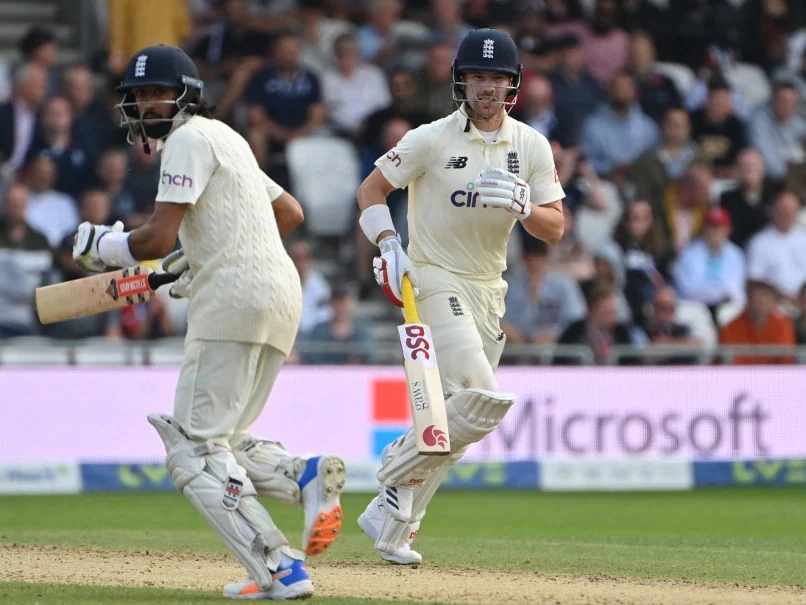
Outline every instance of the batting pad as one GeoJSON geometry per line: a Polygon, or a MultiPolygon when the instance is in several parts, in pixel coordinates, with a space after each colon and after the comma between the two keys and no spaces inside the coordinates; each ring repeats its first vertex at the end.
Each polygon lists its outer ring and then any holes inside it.
{"type": "Polygon", "coordinates": [[[230,442],[237,463],[246,470],[247,475],[254,485],[259,495],[272,497],[288,503],[301,504],[301,492],[295,479],[299,476],[305,465],[305,461],[300,458],[291,457],[282,445],[278,442],[261,439],[246,434],[233,437],[230,442]]]}
{"type": "Polygon", "coordinates": [[[148,415],[148,422],[155,427],[166,447],[168,469],[177,488],[187,497],[218,533],[262,590],[267,591],[272,582],[272,570],[278,569],[283,547],[288,548],[288,541],[275,525],[269,514],[257,501],[255,488],[235,459],[227,443],[216,440],[198,441],[191,440],[178,423],[170,416],[159,414],[148,415]]]}
{"type": "Polygon", "coordinates": [[[432,456],[420,456],[417,450],[416,437],[412,429],[389,445],[384,453],[384,462],[377,475],[378,480],[384,485],[412,487],[422,485],[431,473],[444,466],[449,466],[457,461],[461,457],[468,446],[480,440],[495,429],[504,417],[514,402],[515,395],[510,393],[499,393],[475,388],[461,391],[450,397],[446,402],[446,407],[451,444],[451,455],[448,459],[432,456]]]}

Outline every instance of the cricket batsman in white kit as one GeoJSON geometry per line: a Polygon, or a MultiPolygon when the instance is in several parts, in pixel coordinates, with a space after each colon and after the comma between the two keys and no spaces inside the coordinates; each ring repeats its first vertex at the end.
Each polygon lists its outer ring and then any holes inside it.
{"type": "Polygon", "coordinates": [[[162,151],[159,188],[154,213],[142,227],[124,233],[121,223],[111,226],[80,224],[72,253],[79,263],[93,271],[136,265],[138,260],[166,257],[163,268],[179,276],[170,294],[191,297],[183,361],[175,396],[174,415],[152,414],[148,418],[164,442],[173,481],[215,529],[249,573],[250,580],[225,586],[224,596],[239,599],[289,599],[312,595],[313,589],[301,552],[293,548],[257,499],[257,494],[303,505],[305,517],[302,551],[311,556],[325,551],[341,529],[342,515],[339,498],[344,481],[344,463],[336,456],[301,458],[290,455],[279,443],[253,437],[246,432],[263,409],[279,371],[293,346],[301,313],[301,280],[280,239],[304,220],[298,202],[262,172],[246,140],[221,121],[213,119],[202,101],[203,84],[193,60],[178,48],[153,45],[133,55],[118,91],[124,95],[119,107],[130,139],[157,139],[162,151]],[[184,252],[171,253],[179,236],[184,252]]]}
{"type": "Polygon", "coordinates": [[[378,476],[382,489],[359,518],[359,526],[373,541],[382,558],[400,564],[420,563],[422,556],[410,547],[427,507],[451,465],[456,464],[468,447],[493,431],[513,404],[514,394],[500,393],[494,375],[506,340],[499,324],[505,310],[506,283],[501,276],[506,267],[507,241],[517,220],[530,235],[554,244],[563,236],[562,191],[547,138],[508,115],[520,88],[522,72],[514,42],[507,34],[487,28],[470,32],[460,44],[453,66],[453,95],[459,109],[447,117],[409,131],[395,147],[375,162],[376,167],[361,186],[357,197],[361,208],[360,227],[371,242],[378,245],[382,254],[373,261],[376,279],[392,302],[402,307],[401,284],[405,273],[412,280],[420,317],[431,329],[445,397],[451,446],[450,457],[418,456],[415,433],[412,429],[385,448],[378,476]],[[402,248],[385,199],[393,190],[408,187],[409,251],[402,248]]]}

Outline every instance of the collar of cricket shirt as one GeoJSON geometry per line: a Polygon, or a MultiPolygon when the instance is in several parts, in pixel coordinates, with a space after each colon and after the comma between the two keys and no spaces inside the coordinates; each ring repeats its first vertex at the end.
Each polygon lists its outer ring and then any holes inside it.
{"type": "MultiPolygon", "coordinates": [[[[467,122],[469,119],[462,110],[458,110],[453,113],[457,123],[461,129],[464,136],[470,141],[484,141],[484,138],[471,119],[469,128],[467,128],[467,122]]],[[[504,142],[511,143],[513,139],[513,135],[512,118],[507,114],[504,118],[495,140],[494,144],[504,142]]]]}

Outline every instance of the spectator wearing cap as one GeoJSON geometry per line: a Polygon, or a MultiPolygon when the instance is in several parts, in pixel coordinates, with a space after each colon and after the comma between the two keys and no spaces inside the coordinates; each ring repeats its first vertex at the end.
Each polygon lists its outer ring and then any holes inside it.
{"type": "Polygon", "coordinates": [[[31,227],[25,220],[28,197],[28,191],[25,185],[16,182],[9,185],[4,192],[2,208],[0,215],[0,294],[0,339],[35,334],[38,330],[39,325],[34,313],[34,297],[36,288],[42,285],[48,273],[52,268],[52,255],[46,237],[31,227]]]}
{"type": "Polygon", "coordinates": [[[759,152],[752,148],[746,148],[740,152],[737,158],[738,178],[738,187],[721,194],[720,205],[730,214],[732,225],[730,240],[742,248],[745,248],[751,237],[763,229],[769,221],[770,207],[773,200],[780,187],[766,178],[764,162],[759,152]]]}
{"type": "MultiPolygon", "coordinates": [[[[792,320],[777,310],[778,299],[779,295],[774,285],[764,280],[750,279],[747,283],[747,304],[745,310],[736,318],[721,329],[719,335],[719,344],[724,346],[739,345],[776,345],[793,346],[795,342],[795,332],[792,320]]],[[[740,355],[733,358],[733,363],[738,365],[759,364],[784,364],[793,363],[793,358],[786,356],[764,356],[740,355]]]]}
{"type": "Polygon", "coordinates": [[[7,103],[0,105],[0,178],[6,173],[12,173],[22,166],[30,149],[40,144],[41,136],[41,123],[36,114],[46,94],[47,71],[39,65],[30,63],[22,66],[15,74],[13,96],[7,103]]]}
{"type": "Polygon", "coordinates": [[[797,296],[800,288],[806,280],[806,230],[797,224],[797,216],[801,206],[800,200],[792,191],[784,190],[777,195],[772,205],[771,224],[761,231],[750,240],[747,253],[748,275],[750,279],[767,281],[785,296],[792,300],[797,296]]]}
{"type": "Polygon", "coordinates": [[[805,281],[799,292],[797,301],[798,317],[795,323],[796,339],[798,345],[806,345],[806,283],[805,281]]]}
{"type": "Polygon", "coordinates": [[[326,109],[322,99],[321,85],[317,76],[301,65],[302,41],[296,33],[286,32],[275,40],[273,52],[274,61],[272,66],[255,74],[250,83],[247,94],[249,131],[248,139],[261,167],[269,170],[270,176],[282,186],[288,186],[284,152],[286,145],[295,138],[311,135],[325,123],[326,109]]]}
{"type": "Polygon", "coordinates": [[[65,193],[54,190],[57,179],[57,167],[55,161],[48,156],[40,155],[33,158],[27,166],[24,172],[24,181],[29,191],[29,197],[26,212],[26,221],[31,227],[45,235],[51,247],[56,248],[65,236],[74,232],[79,224],[78,205],[75,199],[65,193]]]}
{"type": "Polygon", "coordinates": [[[710,205],[710,191],[713,180],[712,172],[707,165],[693,162],[688,166],[681,179],[668,187],[663,202],[662,221],[673,250],[678,253],[699,234],[706,213],[710,205]]]}
{"type": "Polygon", "coordinates": [[[567,275],[550,269],[548,245],[540,240],[529,240],[532,244],[523,247],[521,271],[515,271],[507,280],[509,285],[506,296],[506,308],[510,310],[501,322],[501,328],[507,336],[507,342],[511,344],[527,343],[542,344],[554,344],[567,326],[585,317],[586,307],[582,292],[577,282],[567,275]]]}
{"type": "Polygon", "coordinates": [[[555,42],[560,52],[559,67],[549,75],[554,95],[558,121],[560,126],[556,135],[559,142],[565,147],[575,147],[579,145],[581,128],[585,120],[596,111],[605,96],[600,84],[591,76],[586,67],[583,41],[580,37],[570,35],[555,42]]]}
{"type": "Polygon", "coordinates": [[[309,335],[300,341],[310,345],[311,351],[301,355],[302,363],[337,365],[362,364],[371,363],[373,342],[369,326],[355,317],[356,301],[352,293],[344,286],[336,285],[333,289],[330,303],[332,310],[332,318],[316,325],[311,331],[309,335]],[[338,351],[339,345],[343,345],[344,350],[338,351]]]}
{"type": "Polygon", "coordinates": [[[658,128],[654,121],[642,112],[636,100],[636,87],[631,75],[623,72],[613,78],[610,84],[609,102],[587,119],[583,126],[581,138],[581,147],[600,176],[608,178],[617,182],[625,177],[628,169],[644,152],[657,146],[660,140],[658,128]]]}
{"type": "Polygon", "coordinates": [[[750,138],[752,143],[761,153],[765,163],[767,176],[781,183],[785,180],[790,169],[795,164],[803,164],[806,160],[806,153],[803,146],[803,139],[806,135],[806,121],[798,115],[799,95],[797,88],[792,81],[780,80],[774,84],[771,101],[757,110],[752,117],[750,123],[750,138]]]}
{"type": "Polygon", "coordinates": [[[19,40],[18,47],[23,59],[23,64],[36,64],[43,68],[48,74],[47,87],[48,94],[55,94],[58,88],[58,75],[55,68],[58,52],[57,40],[53,33],[41,27],[34,26],[19,40]]]}
{"type": "Polygon", "coordinates": [[[704,160],[701,151],[691,138],[690,118],[684,109],[676,108],[668,108],[661,122],[661,142],[658,147],[644,152],[630,169],[629,179],[635,186],[634,198],[649,200],[658,208],[670,184],[679,180],[692,162],[704,160]]]}
{"type": "Polygon", "coordinates": [[[590,74],[605,86],[619,73],[627,69],[630,52],[630,38],[628,34],[618,27],[618,19],[619,7],[616,0],[597,0],[593,14],[590,34],[586,41],[586,64],[590,74]]]}
{"type": "Polygon", "coordinates": [[[325,73],[322,80],[323,98],[327,108],[329,120],[336,131],[350,138],[357,137],[362,122],[375,111],[387,106],[391,98],[385,76],[379,67],[362,62],[359,48],[352,34],[344,34],[337,39],[335,46],[337,69],[325,73]]]}
{"type": "Polygon", "coordinates": [[[730,215],[723,208],[715,207],[709,210],[704,219],[703,235],[684,248],[675,266],[675,283],[683,299],[701,302],[710,308],[713,314],[719,305],[728,302],[743,304],[745,299],[746,269],[744,253],[739,247],[728,239],[731,227],[730,215]]]}
{"type": "Polygon", "coordinates": [[[705,106],[691,115],[693,137],[707,160],[714,168],[716,175],[721,178],[732,178],[736,176],[734,166],[738,153],[747,146],[747,134],[745,126],[735,112],[730,86],[720,74],[710,78],[705,106]]]}
{"type": "Polygon", "coordinates": [[[650,36],[643,32],[634,32],[630,41],[630,69],[638,87],[639,102],[643,111],[657,122],[660,122],[670,108],[682,108],[682,98],[674,82],[667,76],[656,70],[656,50],[654,42],[650,36]]]}

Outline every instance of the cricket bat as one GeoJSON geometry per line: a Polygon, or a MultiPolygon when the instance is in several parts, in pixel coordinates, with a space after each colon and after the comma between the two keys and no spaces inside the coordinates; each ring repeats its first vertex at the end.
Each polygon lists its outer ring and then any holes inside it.
{"type": "Polygon", "coordinates": [[[139,303],[149,301],[158,287],[175,281],[179,276],[168,273],[154,274],[151,268],[145,265],[136,266],[99,274],[79,279],[37,288],[35,294],[35,302],[38,315],[42,325],[101,313],[139,303]]]}
{"type": "Polygon", "coordinates": [[[429,326],[422,323],[416,308],[412,284],[407,276],[404,276],[402,284],[405,323],[399,326],[398,330],[404,359],[404,365],[415,433],[417,437],[417,447],[419,455],[431,455],[442,456],[449,455],[451,450],[445,403],[437,363],[435,350],[429,326]]]}

